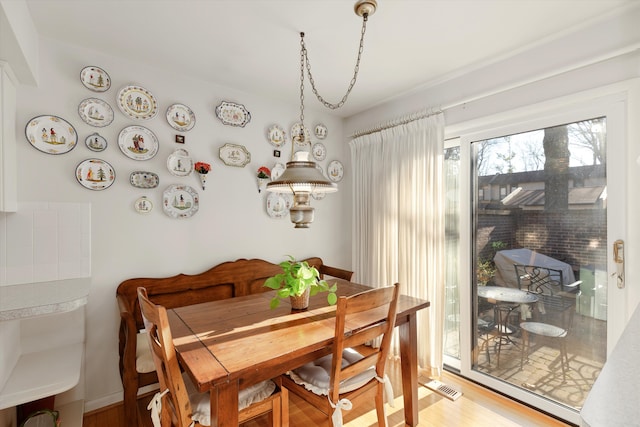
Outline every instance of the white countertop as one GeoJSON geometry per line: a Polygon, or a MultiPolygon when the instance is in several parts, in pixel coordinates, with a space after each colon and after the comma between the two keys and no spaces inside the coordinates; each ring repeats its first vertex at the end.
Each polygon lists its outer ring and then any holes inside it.
{"type": "Polygon", "coordinates": [[[602,370],[583,405],[580,415],[585,427],[625,427],[640,426],[640,407],[638,399],[638,383],[640,379],[640,306],[638,306],[602,370]]]}
{"type": "Polygon", "coordinates": [[[91,282],[91,277],[32,283],[28,283],[0,286],[0,320],[11,320],[43,315],[70,311],[86,304],[91,282]]]}

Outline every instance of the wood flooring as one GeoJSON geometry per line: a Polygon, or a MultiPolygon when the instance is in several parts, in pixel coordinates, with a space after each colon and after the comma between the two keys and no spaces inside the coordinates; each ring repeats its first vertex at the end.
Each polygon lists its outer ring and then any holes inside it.
{"type": "MultiPolygon", "coordinates": [[[[475,384],[446,371],[440,380],[464,394],[454,402],[422,386],[419,389],[419,427],[536,427],[569,426],[569,425],[475,384]]],[[[290,427],[329,426],[323,414],[295,396],[290,393],[290,427]]],[[[130,423],[125,420],[122,405],[118,404],[85,414],[83,427],[130,427],[130,423]]],[[[389,361],[388,373],[392,380],[395,396],[395,407],[387,406],[389,427],[404,427],[403,405],[399,382],[400,374],[400,361],[389,361]]],[[[374,405],[372,401],[370,407],[362,408],[357,407],[344,412],[345,427],[368,427],[377,425],[374,405]]],[[[140,427],[152,427],[146,406],[151,396],[146,396],[139,399],[140,427]]],[[[245,423],[244,427],[270,427],[269,416],[264,416],[245,423]]],[[[426,383],[429,379],[421,377],[419,382],[426,383]]]]}

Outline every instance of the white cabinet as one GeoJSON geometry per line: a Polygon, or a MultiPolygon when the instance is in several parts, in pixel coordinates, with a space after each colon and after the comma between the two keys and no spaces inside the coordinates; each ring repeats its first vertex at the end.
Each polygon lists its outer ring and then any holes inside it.
{"type": "Polygon", "coordinates": [[[15,133],[16,111],[16,80],[8,63],[0,60],[0,211],[7,212],[15,212],[17,209],[17,177],[16,154],[16,137],[15,133]]]}

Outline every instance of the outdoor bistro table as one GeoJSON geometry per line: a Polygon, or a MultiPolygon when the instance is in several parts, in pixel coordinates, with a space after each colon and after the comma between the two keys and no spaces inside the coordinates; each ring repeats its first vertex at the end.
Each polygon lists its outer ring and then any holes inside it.
{"type": "MultiPolygon", "coordinates": [[[[508,320],[512,311],[521,306],[536,303],[539,299],[537,295],[528,292],[523,290],[512,288],[496,286],[477,286],[477,292],[478,296],[485,299],[494,305],[495,319],[497,319],[496,327],[500,333],[500,336],[506,338],[507,342],[514,343],[509,337],[509,329],[508,320]],[[507,310],[507,315],[498,315],[497,311],[502,308],[507,310]]],[[[525,321],[529,310],[521,309],[521,317],[525,321]]]]}
{"type": "MultiPolygon", "coordinates": [[[[327,306],[326,294],[320,293],[310,298],[309,310],[293,312],[288,301],[283,301],[278,308],[271,310],[268,304],[274,292],[265,292],[256,294],[197,304],[168,310],[169,321],[180,363],[200,392],[210,392],[211,412],[211,426],[238,426],[238,391],[263,380],[275,377],[313,360],[330,353],[335,331],[335,306],[327,306]]],[[[396,325],[400,343],[401,369],[404,402],[405,424],[411,426],[418,425],[417,338],[417,311],[429,307],[428,301],[400,294],[396,319],[396,325]]],[[[338,295],[350,295],[372,288],[332,277],[331,282],[338,282],[338,295]]]]}

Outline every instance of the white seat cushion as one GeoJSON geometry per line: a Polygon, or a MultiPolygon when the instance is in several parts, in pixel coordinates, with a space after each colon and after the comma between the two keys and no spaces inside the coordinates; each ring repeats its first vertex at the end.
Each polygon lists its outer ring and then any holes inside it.
{"type": "MultiPolygon", "coordinates": [[[[330,374],[332,359],[331,354],[306,364],[288,373],[294,382],[319,395],[327,395],[330,381],[330,374]]],[[[358,389],[376,377],[375,369],[373,367],[357,375],[342,382],[340,386],[340,393],[346,393],[358,389]]],[[[351,364],[363,358],[361,354],[350,348],[343,350],[342,361],[343,367],[351,364]]]]}
{"type": "MultiPolygon", "coordinates": [[[[183,377],[192,407],[192,419],[198,422],[204,426],[210,426],[211,422],[210,411],[210,401],[209,392],[199,393],[187,375],[183,373],[183,377]]],[[[259,402],[272,395],[276,388],[276,384],[271,380],[266,380],[239,391],[239,405],[238,410],[242,410],[254,403],[259,402]]]]}
{"type": "Polygon", "coordinates": [[[155,371],[155,367],[148,337],[146,331],[142,331],[137,334],[136,339],[136,371],[139,373],[149,373],[155,371]]]}

